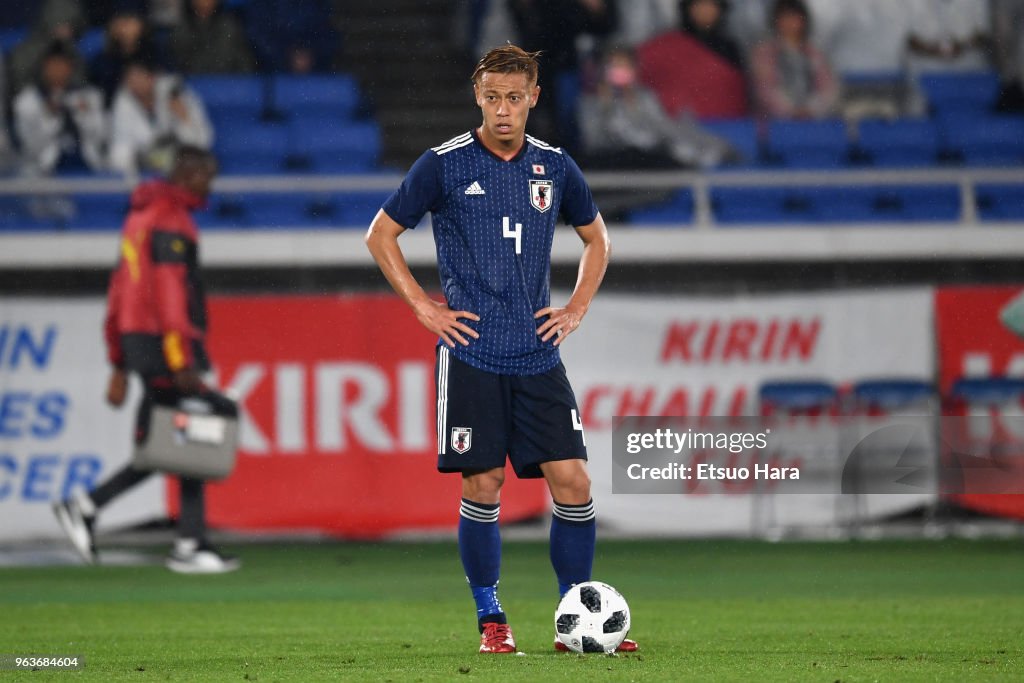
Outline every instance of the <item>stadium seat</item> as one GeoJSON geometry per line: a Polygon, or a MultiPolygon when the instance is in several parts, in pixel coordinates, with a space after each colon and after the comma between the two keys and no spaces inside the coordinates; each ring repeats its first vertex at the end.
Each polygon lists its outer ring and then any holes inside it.
{"type": "Polygon", "coordinates": [[[375,164],[381,148],[380,131],[376,123],[345,121],[337,117],[297,116],[288,124],[289,152],[293,158],[307,159],[311,170],[318,172],[351,172],[369,169],[375,164]]]}
{"type": "Polygon", "coordinates": [[[274,76],[273,83],[273,103],[276,108],[298,116],[319,115],[334,115],[340,118],[352,118],[357,111],[360,99],[359,89],[354,79],[346,75],[285,76],[274,76]]]}
{"type": "Polygon", "coordinates": [[[850,155],[845,124],[842,120],[824,120],[822,121],[774,121],[769,126],[768,140],[769,158],[788,168],[835,168],[844,165],[850,155]]]}
{"type": "Polygon", "coordinates": [[[279,124],[267,124],[249,121],[240,121],[232,125],[224,127],[216,132],[214,151],[218,156],[222,171],[227,174],[250,173],[273,173],[282,171],[285,158],[289,154],[288,128],[279,124]]]}
{"type": "Polygon", "coordinates": [[[821,413],[831,410],[836,406],[838,392],[835,386],[829,382],[821,380],[781,380],[765,382],[759,387],[758,396],[762,415],[821,413]]]}
{"type": "Polygon", "coordinates": [[[28,34],[28,28],[6,28],[0,29],[0,52],[7,54],[18,44],[26,38],[28,34]]]}
{"type": "Polygon", "coordinates": [[[363,228],[368,226],[380,208],[390,195],[390,192],[356,192],[339,195],[337,200],[340,222],[344,226],[351,226],[363,228]]]}
{"type": "Polygon", "coordinates": [[[65,226],[70,230],[119,230],[123,223],[129,207],[127,197],[123,194],[83,194],[74,197],[75,213],[65,226]]]}
{"type": "Polygon", "coordinates": [[[967,404],[996,406],[1018,401],[1024,400],[1024,379],[1004,376],[983,378],[963,378],[955,381],[950,391],[950,398],[967,404]]]}
{"type": "Polygon", "coordinates": [[[966,164],[974,165],[1016,165],[1024,163],[1024,117],[987,115],[966,117],[957,115],[941,117],[943,138],[947,147],[961,154],[966,164]]]}
{"type": "Polygon", "coordinates": [[[743,158],[740,163],[744,165],[755,165],[759,162],[761,157],[757,126],[753,120],[747,119],[720,119],[716,120],[701,121],[701,125],[705,130],[726,140],[741,154],[743,158]]]}
{"type": "Polygon", "coordinates": [[[106,31],[102,28],[91,28],[84,32],[77,42],[77,49],[80,55],[85,62],[89,62],[98,54],[103,50],[106,40],[106,31]]]}
{"type": "Polygon", "coordinates": [[[1024,220],[1024,186],[1018,185],[998,185],[991,184],[976,186],[976,201],[979,214],[983,220],[1024,220]]]}
{"type": "Polygon", "coordinates": [[[888,167],[925,166],[936,164],[939,148],[939,134],[938,127],[933,121],[921,119],[904,119],[891,121],[879,120],[867,120],[860,123],[858,147],[873,165],[888,167]]]}
{"type": "Polygon", "coordinates": [[[687,189],[675,192],[670,198],[660,203],[631,210],[627,214],[627,222],[639,224],[691,224],[693,220],[694,207],[692,191],[687,189]]]}
{"type": "Polygon", "coordinates": [[[194,76],[189,79],[189,85],[200,96],[208,110],[227,109],[251,110],[256,111],[262,109],[265,86],[259,78],[252,76],[214,75],[194,76]]]}
{"type": "Polygon", "coordinates": [[[887,413],[925,405],[935,397],[935,388],[932,383],[915,379],[895,378],[864,380],[855,383],[850,392],[854,410],[859,412],[882,411],[887,413]]]}
{"type": "Polygon", "coordinates": [[[889,220],[910,221],[956,221],[960,219],[962,208],[959,188],[953,185],[926,186],[890,186],[879,188],[875,203],[875,210],[890,216],[889,220]]]}
{"type": "Polygon", "coordinates": [[[713,188],[710,193],[712,209],[716,222],[724,224],[775,223],[800,220],[800,214],[804,214],[803,220],[810,219],[806,212],[809,206],[792,197],[787,205],[788,190],[784,188],[763,188],[729,187],[727,188],[713,188]]]}
{"type": "Polygon", "coordinates": [[[923,75],[920,79],[920,85],[933,113],[940,114],[955,112],[975,112],[979,113],[990,111],[998,95],[999,89],[999,79],[997,74],[992,72],[974,72],[970,73],[940,73],[923,75]]]}

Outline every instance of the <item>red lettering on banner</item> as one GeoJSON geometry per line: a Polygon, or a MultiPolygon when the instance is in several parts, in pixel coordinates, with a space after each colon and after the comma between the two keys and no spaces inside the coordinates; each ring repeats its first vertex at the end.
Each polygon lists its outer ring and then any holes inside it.
{"type": "Polygon", "coordinates": [[[747,386],[738,386],[722,392],[720,387],[708,386],[696,390],[680,386],[661,389],[650,386],[628,386],[594,385],[581,393],[582,418],[585,428],[593,430],[612,429],[612,418],[616,416],[683,416],[696,417],[749,415],[748,404],[749,391],[747,386]]]}
{"type": "Polygon", "coordinates": [[[794,359],[806,362],[813,357],[821,330],[821,318],[758,321],[749,317],[734,320],[690,321],[684,322],[674,321],[669,324],[662,343],[659,358],[662,363],[678,363],[687,364],[699,361],[704,364],[737,362],[741,363],[783,361],[794,359]]]}
{"type": "Polygon", "coordinates": [[[788,327],[785,339],[779,356],[781,360],[787,360],[795,353],[801,361],[806,361],[810,359],[815,349],[820,328],[820,319],[814,319],[805,326],[798,320],[791,321],[788,327]]]}
{"type": "Polygon", "coordinates": [[[766,331],[762,338],[760,354],[759,355],[761,361],[770,361],[774,348],[775,341],[778,334],[779,326],[779,321],[773,318],[769,323],[766,331]]]}
{"type": "MultiPolygon", "coordinates": [[[[397,296],[359,296],[307,297],[212,297],[209,307],[213,326],[209,349],[221,372],[219,385],[239,398],[241,452],[232,476],[209,487],[208,514],[212,525],[233,529],[260,530],[314,529],[351,537],[376,538],[399,530],[453,528],[458,519],[451,505],[459,497],[460,478],[436,472],[433,364],[435,338],[420,325],[397,296]]],[[[519,481],[511,477],[502,494],[502,519],[523,519],[544,513],[548,503],[543,481],[519,481]]],[[[177,510],[177,495],[167,495],[171,514],[177,510]]]]}
{"type": "Polygon", "coordinates": [[[750,347],[757,334],[758,326],[755,320],[737,320],[732,323],[722,353],[722,361],[728,363],[734,358],[745,361],[750,361],[750,347]]]}
{"type": "Polygon", "coordinates": [[[659,414],[651,412],[654,395],[654,389],[650,388],[646,388],[635,394],[632,388],[626,388],[620,396],[618,405],[615,414],[621,416],[659,414]]]}
{"type": "Polygon", "coordinates": [[[660,358],[663,363],[677,358],[685,362],[691,361],[692,357],[690,350],[691,340],[698,330],[698,323],[692,322],[684,324],[673,321],[670,325],[663,344],[660,358]]]}

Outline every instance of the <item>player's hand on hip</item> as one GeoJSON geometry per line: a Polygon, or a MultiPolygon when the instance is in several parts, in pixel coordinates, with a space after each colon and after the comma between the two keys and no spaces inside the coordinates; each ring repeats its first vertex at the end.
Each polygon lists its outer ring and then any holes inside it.
{"type": "Polygon", "coordinates": [[[583,317],[583,312],[571,307],[559,308],[548,306],[536,312],[534,318],[538,319],[548,316],[547,320],[537,328],[537,333],[545,343],[553,337],[557,337],[554,342],[555,347],[560,345],[565,339],[569,335],[579,327],[583,317]]]}
{"type": "Polygon", "coordinates": [[[421,324],[433,333],[439,336],[447,346],[454,347],[456,342],[467,347],[469,343],[465,336],[475,339],[479,339],[479,334],[459,319],[465,319],[479,322],[479,316],[469,311],[456,311],[449,308],[446,303],[430,300],[422,305],[416,307],[415,312],[421,324]]]}

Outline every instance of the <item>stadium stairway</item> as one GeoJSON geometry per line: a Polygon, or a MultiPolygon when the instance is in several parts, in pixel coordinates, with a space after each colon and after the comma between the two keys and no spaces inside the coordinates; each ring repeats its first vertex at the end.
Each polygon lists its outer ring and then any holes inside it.
{"type": "Polygon", "coordinates": [[[345,41],[345,70],[355,75],[375,107],[375,117],[383,129],[384,148],[381,162],[404,170],[428,147],[435,146],[476,124],[480,116],[474,111],[469,76],[472,66],[467,59],[458,55],[454,47],[452,26],[457,0],[391,0],[384,4],[378,0],[349,0],[338,5],[344,21],[345,41]]]}

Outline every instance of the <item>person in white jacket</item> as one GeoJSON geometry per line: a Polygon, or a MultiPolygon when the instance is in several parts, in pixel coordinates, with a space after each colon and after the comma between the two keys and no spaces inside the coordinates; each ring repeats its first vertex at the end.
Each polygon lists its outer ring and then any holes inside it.
{"type": "Polygon", "coordinates": [[[13,103],[14,129],[21,146],[23,171],[31,176],[49,175],[59,168],[79,168],[83,166],[99,171],[105,168],[108,130],[102,95],[95,87],[77,84],[74,80],[74,60],[63,45],[55,43],[43,57],[36,81],[25,86],[18,94],[13,103]]]}
{"type": "Polygon", "coordinates": [[[110,159],[111,168],[133,178],[143,171],[167,172],[177,145],[188,145],[208,150],[212,145],[214,133],[201,99],[178,76],[157,74],[152,66],[144,60],[134,60],[126,66],[122,84],[113,102],[110,159]]]}

